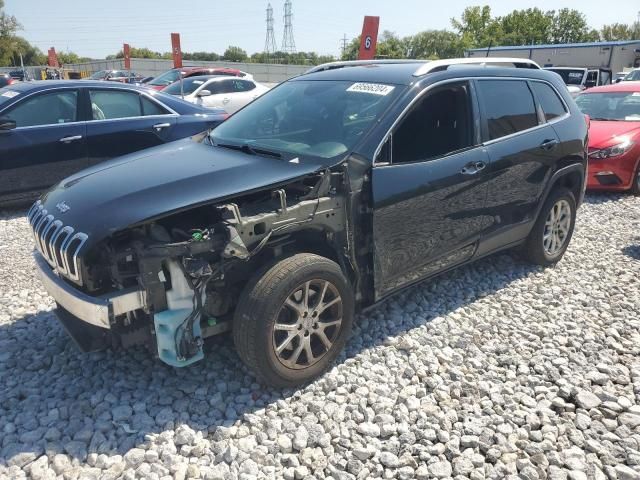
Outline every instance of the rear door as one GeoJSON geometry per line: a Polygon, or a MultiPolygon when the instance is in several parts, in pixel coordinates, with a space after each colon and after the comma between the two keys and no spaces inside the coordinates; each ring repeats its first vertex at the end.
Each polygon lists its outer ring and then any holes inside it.
{"type": "Polygon", "coordinates": [[[0,132],[0,195],[15,195],[32,191],[44,190],[70,175],[87,166],[86,124],[80,120],[79,93],[77,89],[70,88],[36,93],[9,107],[0,116],[14,120],[17,124],[17,128],[0,132]]]}
{"type": "Polygon", "coordinates": [[[108,159],[158,145],[173,140],[173,134],[177,121],[177,115],[156,101],[147,96],[136,91],[116,88],[90,88],[86,92],[89,108],[89,120],[87,124],[87,135],[89,162],[92,165],[108,159]]]}
{"type": "Polygon", "coordinates": [[[553,168],[562,156],[562,148],[551,121],[547,122],[541,109],[536,104],[532,89],[538,90],[539,86],[522,79],[511,79],[502,78],[477,80],[476,84],[482,111],[484,144],[490,157],[487,204],[486,209],[490,223],[479,253],[482,254],[526,237],[542,197],[544,186],[552,173],[553,168]]]}
{"type": "Polygon", "coordinates": [[[462,262],[472,257],[479,239],[488,221],[484,212],[487,192],[487,175],[488,157],[476,128],[478,115],[471,84],[465,81],[458,81],[429,91],[416,103],[393,131],[389,140],[385,143],[373,169],[372,178],[375,286],[376,300],[399,288],[462,262]]]}

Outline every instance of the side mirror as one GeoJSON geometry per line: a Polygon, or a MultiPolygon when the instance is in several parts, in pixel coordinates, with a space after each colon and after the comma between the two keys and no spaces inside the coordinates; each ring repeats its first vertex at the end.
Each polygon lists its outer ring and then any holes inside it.
{"type": "Polygon", "coordinates": [[[6,118],[0,118],[0,131],[11,130],[16,128],[17,126],[16,122],[14,120],[6,118]]]}
{"type": "Polygon", "coordinates": [[[622,82],[622,81],[624,77],[619,77],[615,79],[615,82],[616,84],[622,82]]]}
{"type": "Polygon", "coordinates": [[[200,91],[197,96],[200,97],[205,97],[210,96],[212,95],[211,91],[205,89],[200,91]]]}

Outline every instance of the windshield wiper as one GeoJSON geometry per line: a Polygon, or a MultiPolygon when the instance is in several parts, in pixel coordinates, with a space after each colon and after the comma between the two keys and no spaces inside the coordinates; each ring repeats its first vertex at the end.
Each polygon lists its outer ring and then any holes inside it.
{"type": "Polygon", "coordinates": [[[616,121],[613,119],[609,118],[595,117],[594,117],[590,119],[596,121],[616,121]]]}
{"type": "Polygon", "coordinates": [[[278,152],[266,149],[259,147],[255,147],[245,143],[241,145],[216,143],[215,146],[241,151],[245,153],[255,155],[270,156],[276,158],[282,158],[282,154],[278,152]]]}

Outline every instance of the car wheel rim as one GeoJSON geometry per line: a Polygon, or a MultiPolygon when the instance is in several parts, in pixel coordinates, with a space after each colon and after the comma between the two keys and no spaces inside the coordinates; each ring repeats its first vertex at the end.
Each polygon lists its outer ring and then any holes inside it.
{"type": "Polygon", "coordinates": [[[273,327],[273,348],[280,363],[291,369],[302,369],[310,367],[320,361],[331,349],[339,335],[342,323],[343,307],[342,299],[336,287],[327,280],[316,279],[305,282],[294,289],[288,296],[280,310],[273,327]]]}
{"type": "Polygon", "coordinates": [[[572,216],[571,208],[569,204],[566,200],[559,200],[552,207],[546,219],[543,237],[543,245],[545,253],[550,256],[554,256],[564,248],[570,231],[572,216]]]}

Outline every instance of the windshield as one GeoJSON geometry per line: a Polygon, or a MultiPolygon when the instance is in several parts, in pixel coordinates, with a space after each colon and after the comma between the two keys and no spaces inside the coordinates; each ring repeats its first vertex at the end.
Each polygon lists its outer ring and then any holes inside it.
{"type": "Polygon", "coordinates": [[[343,81],[290,81],[278,87],[259,98],[231,117],[212,132],[212,140],[217,145],[247,146],[253,149],[263,149],[289,156],[313,156],[325,159],[337,157],[349,151],[364,136],[397,96],[402,87],[389,85],[343,81]]]}
{"type": "Polygon", "coordinates": [[[577,69],[573,70],[569,69],[554,69],[549,69],[549,71],[556,73],[561,76],[563,80],[566,85],[581,85],[586,71],[581,69],[577,69]]]}
{"type": "Polygon", "coordinates": [[[640,81],[640,70],[636,70],[631,72],[623,79],[626,81],[640,81]]]}
{"type": "Polygon", "coordinates": [[[104,70],[103,70],[95,73],[88,78],[96,80],[99,79],[103,79],[105,76],[107,72],[104,70]]]}
{"type": "Polygon", "coordinates": [[[173,83],[161,91],[167,94],[176,95],[181,95],[182,91],[186,95],[192,94],[194,92],[200,87],[208,81],[204,79],[192,78],[186,78],[182,82],[178,81],[173,83]]]}
{"type": "Polygon", "coordinates": [[[587,93],[580,95],[575,99],[578,106],[582,112],[589,115],[592,120],[640,121],[640,92],[613,92],[609,93],[587,93]]]}
{"type": "Polygon", "coordinates": [[[148,84],[158,86],[164,86],[169,85],[179,79],[180,74],[178,70],[171,70],[155,78],[148,84]]]}

